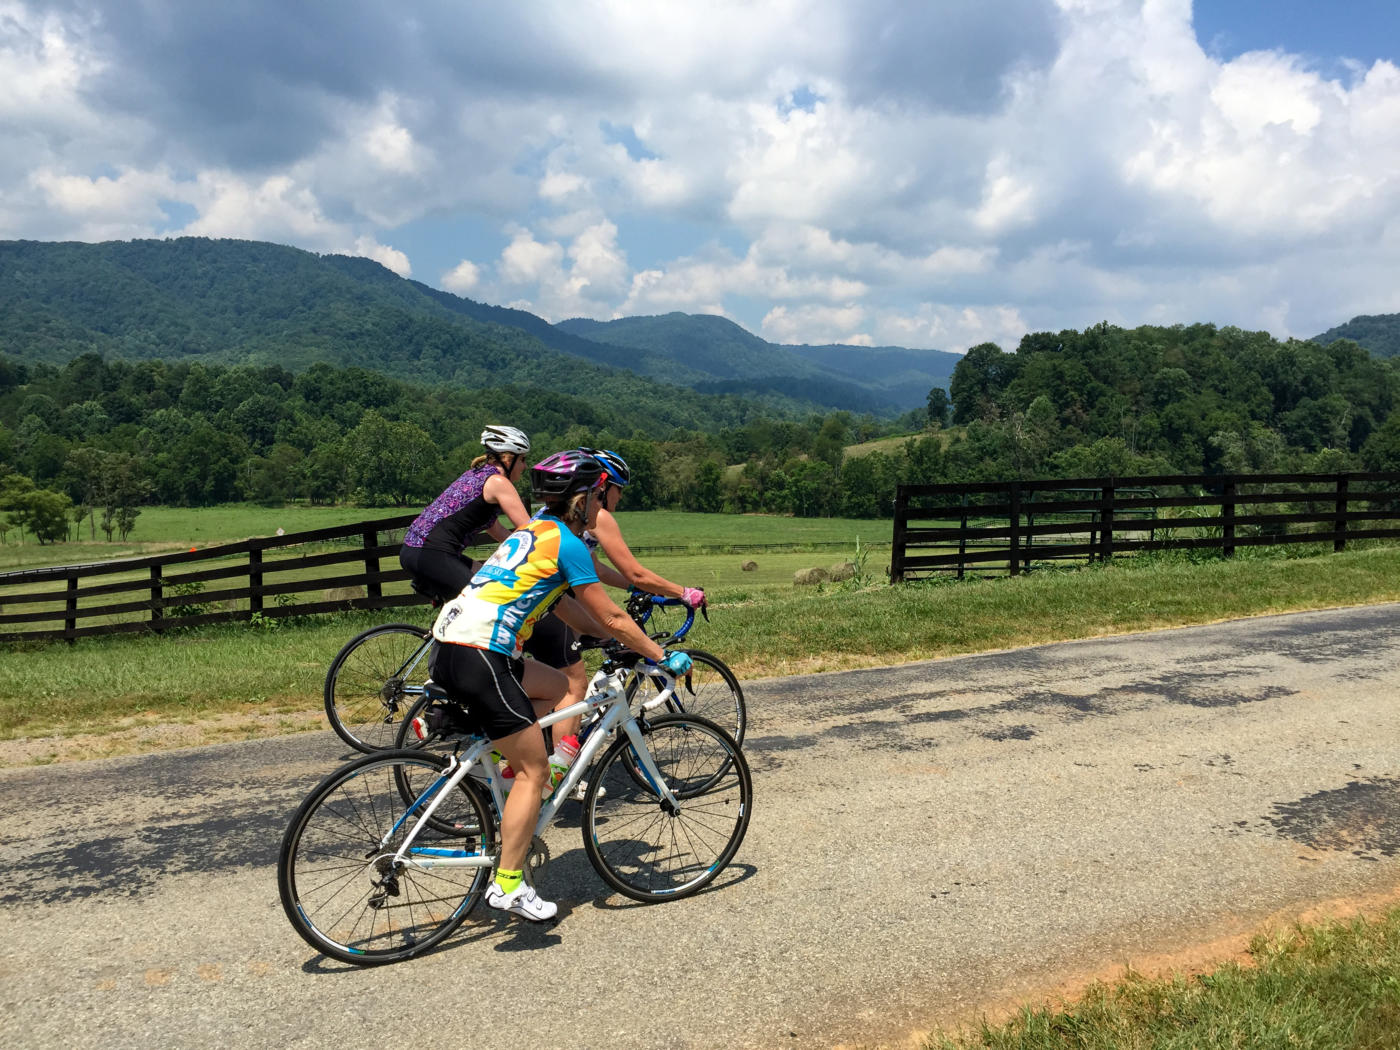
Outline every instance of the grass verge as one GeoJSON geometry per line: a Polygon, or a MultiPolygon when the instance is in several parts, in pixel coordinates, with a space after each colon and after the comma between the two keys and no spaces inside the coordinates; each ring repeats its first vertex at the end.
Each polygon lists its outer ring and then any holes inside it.
{"type": "Polygon", "coordinates": [[[930,1038],[927,1050],[1170,1050],[1264,1050],[1305,1047],[1311,1050],[1394,1050],[1400,1032],[1400,908],[1376,918],[1303,926],[1253,939],[1246,963],[1229,963],[1210,974],[1153,979],[1132,975],[1114,984],[1095,984],[1069,1008],[1025,1009],[1010,1022],[930,1038]]]}
{"type": "MultiPolygon", "coordinates": [[[[718,653],[744,678],[863,667],[1279,612],[1400,600],[1400,547],[1380,547],[1304,558],[1246,558],[1197,564],[1181,561],[1136,562],[1074,571],[1044,571],[1010,579],[859,588],[714,590],[711,622],[697,625],[690,644],[718,653]]],[[[380,614],[345,615],[264,630],[234,626],[168,635],[95,638],[75,644],[0,648],[0,741],[131,736],[117,751],[144,750],[195,742],[187,735],[131,734],[140,725],[234,718],[254,736],[286,731],[286,725],[316,724],[325,669],[342,644],[363,627],[395,619],[427,623],[427,610],[417,608],[380,614]]],[[[71,747],[26,750],[23,762],[70,757],[71,747]]]]}

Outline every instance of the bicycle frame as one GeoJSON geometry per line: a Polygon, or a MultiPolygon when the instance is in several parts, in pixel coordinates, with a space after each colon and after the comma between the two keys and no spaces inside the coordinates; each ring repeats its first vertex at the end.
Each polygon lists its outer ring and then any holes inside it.
{"type": "MultiPolygon", "coordinates": [[[[562,781],[544,802],[533,834],[541,834],[576,788],[585,771],[611,741],[612,730],[619,729],[626,734],[651,787],[658,792],[659,802],[678,811],[682,807],[663,779],[644,740],[637,718],[631,711],[624,681],[636,668],[620,668],[611,672],[597,672],[589,695],[584,700],[539,719],[541,728],[602,708],[603,714],[562,781]]],[[[498,815],[503,812],[505,800],[494,762],[485,761],[491,749],[490,741],[477,736],[462,758],[452,754],[447,768],[409,807],[380,842],[383,850],[419,807],[432,796],[415,825],[393,856],[393,861],[425,870],[435,867],[495,867],[498,857],[478,852],[412,845],[420,832],[441,803],[479,762],[488,772],[488,783],[498,815]]],[[[664,671],[657,672],[670,680],[666,688],[644,705],[644,710],[660,705],[674,696],[676,680],[664,671]]]]}

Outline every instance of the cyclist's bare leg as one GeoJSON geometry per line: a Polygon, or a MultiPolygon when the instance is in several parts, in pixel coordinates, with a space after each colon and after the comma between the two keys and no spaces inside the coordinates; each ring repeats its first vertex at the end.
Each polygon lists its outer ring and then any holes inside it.
{"type": "MultiPolygon", "coordinates": [[[[522,687],[534,706],[537,717],[541,717],[567,702],[571,685],[569,678],[564,672],[532,659],[525,659],[522,680],[522,687]]],[[[549,734],[557,740],[568,732],[558,732],[551,727],[549,734]]],[[[546,731],[542,731],[542,737],[549,740],[546,731]]]]}
{"type": "MultiPolygon", "coordinates": [[[[560,670],[568,679],[568,689],[564,696],[551,710],[560,710],[583,700],[588,684],[589,676],[582,660],[578,660],[560,670]]],[[[571,735],[577,735],[582,723],[582,716],[575,716],[554,724],[551,728],[556,741],[571,735]]]]}
{"type": "Polygon", "coordinates": [[[500,823],[501,839],[499,868],[509,871],[522,870],[539,814],[543,792],[549,780],[548,758],[543,735],[537,726],[532,726],[493,741],[493,746],[503,754],[515,772],[514,785],[506,799],[500,823]]]}
{"type": "MultiPolygon", "coordinates": [[[[606,629],[573,598],[564,596],[555,608],[556,614],[579,634],[597,637],[610,637],[606,629]]],[[[583,700],[590,677],[581,659],[561,669],[568,679],[568,690],[555,709],[561,709],[583,700]]],[[[575,717],[556,724],[553,728],[555,740],[577,734],[582,722],[581,717],[575,717]]]]}

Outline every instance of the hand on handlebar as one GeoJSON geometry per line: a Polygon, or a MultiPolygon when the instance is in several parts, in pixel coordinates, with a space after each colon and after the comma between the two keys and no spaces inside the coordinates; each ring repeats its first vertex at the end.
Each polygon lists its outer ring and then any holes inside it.
{"type": "Polygon", "coordinates": [[[674,676],[681,677],[689,673],[692,666],[691,658],[685,652],[678,650],[668,650],[659,665],[674,676]]]}
{"type": "Polygon", "coordinates": [[[703,607],[706,603],[706,597],[704,592],[701,588],[684,587],[681,599],[684,604],[690,608],[694,609],[703,607]]]}

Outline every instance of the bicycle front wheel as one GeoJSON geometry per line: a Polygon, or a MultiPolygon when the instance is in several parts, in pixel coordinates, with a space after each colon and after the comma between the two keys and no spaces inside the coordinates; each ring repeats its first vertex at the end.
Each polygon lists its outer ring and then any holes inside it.
{"type": "MultiPolygon", "coordinates": [[[[665,711],[680,714],[692,714],[710,720],[729,733],[737,745],[742,745],[746,728],[746,708],[742,690],[736,677],[727,665],[715,655],[698,649],[682,649],[692,660],[691,672],[678,680],[675,697],[666,704],[665,711]]],[[[655,695],[659,688],[658,679],[644,679],[643,686],[655,695]]]]}
{"type": "Polygon", "coordinates": [[[583,801],[583,841],[588,858],[605,882],[630,898],[648,903],[688,897],[712,881],[734,856],[745,837],[751,814],[752,785],[749,768],[737,744],[726,731],[704,718],[667,713],[644,724],[645,744],[667,787],[679,803],[672,807],[645,773],[628,737],[621,735],[596,766],[583,801]]]}
{"type": "Polygon", "coordinates": [[[443,799],[432,823],[419,828],[419,817],[405,813],[396,774],[405,766],[415,766],[425,790],[442,781],[447,759],[419,752],[390,751],[359,758],[328,776],[299,807],[283,839],[278,862],[279,893],[287,917],[302,938],[327,956],[356,965],[375,965],[409,958],[441,942],[461,923],[487,886],[492,868],[450,866],[450,861],[495,854],[495,829],[487,805],[471,782],[464,782],[443,799]],[[417,830],[407,862],[394,863],[394,855],[411,832],[417,830]],[[419,866],[415,860],[442,864],[434,867],[419,866]]]}
{"type": "Polygon", "coordinates": [[[432,642],[430,631],[410,624],[386,624],[362,632],[345,645],[330,665],[324,684],[324,702],[328,721],[339,737],[356,750],[371,753],[392,747],[405,712],[421,694],[429,674],[428,655],[432,642]]]}

